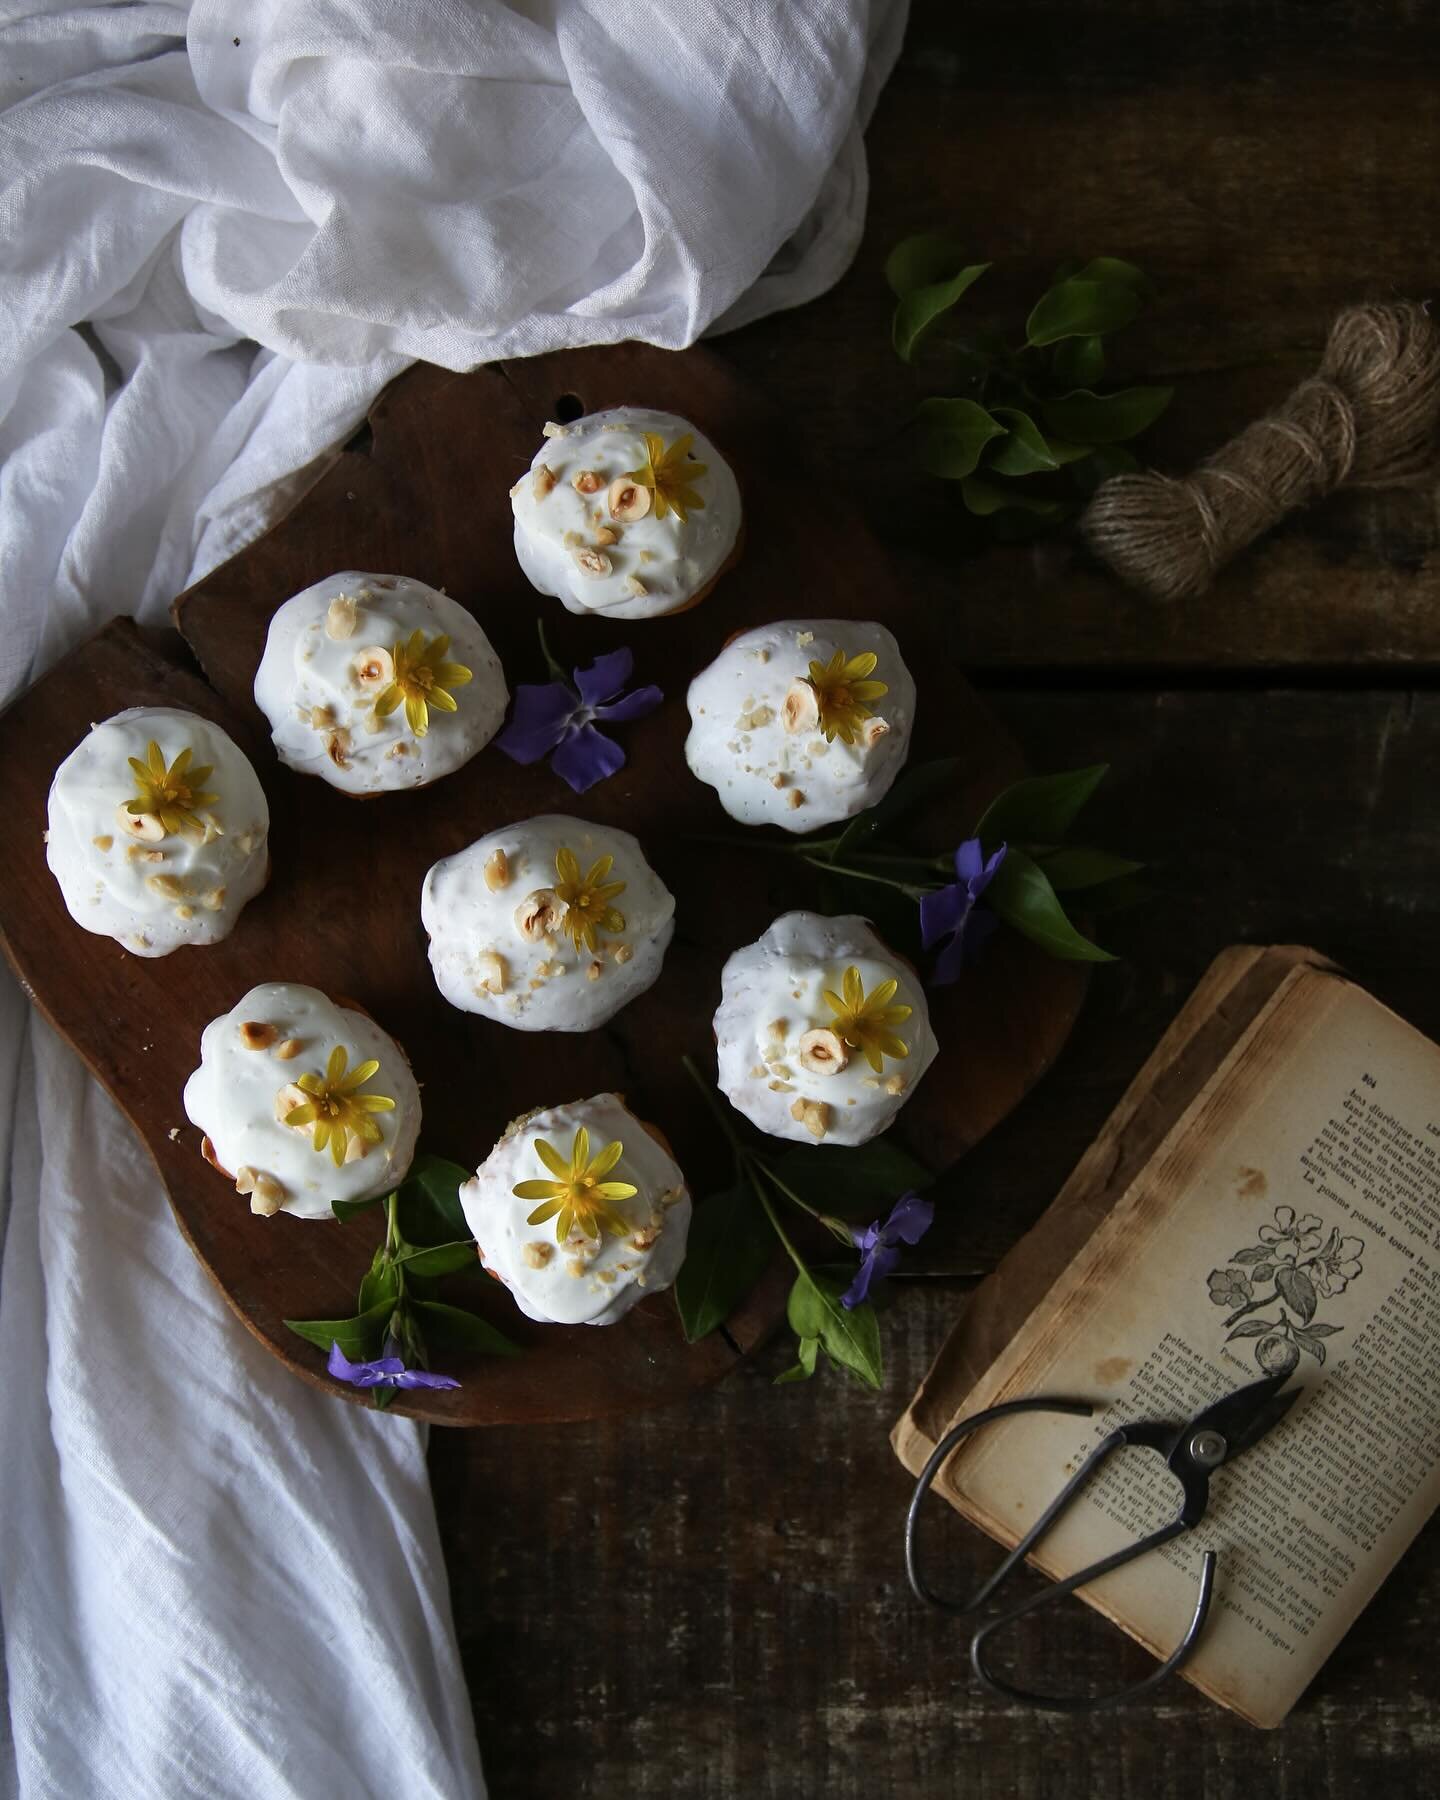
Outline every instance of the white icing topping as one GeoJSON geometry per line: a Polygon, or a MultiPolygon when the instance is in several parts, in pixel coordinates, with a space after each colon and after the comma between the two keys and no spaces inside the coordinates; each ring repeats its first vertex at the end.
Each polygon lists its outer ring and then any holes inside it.
{"type": "Polygon", "coordinates": [[[742,506],[735,476],[712,442],[692,425],[675,415],[638,408],[619,408],[583,417],[546,440],[512,492],[516,553],[526,575],[540,592],[559,598],[571,613],[601,613],[612,618],[647,619],[679,609],[716,576],[736,545],[742,506]],[[660,436],[667,447],[693,433],[692,458],[706,465],[706,473],[690,484],[704,501],[704,508],[688,508],[685,523],[672,510],[661,520],[653,508],[636,520],[613,516],[607,498],[611,484],[646,464],[645,432],[660,436]],[[576,551],[598,551],[609,572],[585,573],[576,551]],[[593,492],[582,493],[572,484],[590,474],[601,484],[593,492]],[[603,532],[616,532],[615,542],[596,541],[603,532]]]}
{"type": "Polygon", "coordinates": [[[162,956],[186,944],[212,944],[228,936],[245,904],[265,885],[268,871],[268,805],[251,763],[223,729],[190,712],[169,708],[133,708],[95,726],[58,768],[49,791],[47,861],[73,919],[87,930],[112,937],[137,955],[162,956]],[[125,813],[127,803],[141,794],[129,757],[146,764],[149,742],[157,743],[168,770],[187,747],[193,768],[212,767],[202,790],[217,795],[215,802],[195,809],[204,833],[167,833],[153,816],[141,820],[125,813]]]}
{"type": "Polygon", "coordinates": [[[647,1295],[668,1288],[682,1264],[693,1206],[680,1168],[615,1094],[548,1108],[514,1124],[459,1194],[467,1222],[481,1249],[482,1262],[504,1282],[524,1315],[541,1322],[611,1324],[647,1295]],[[545,1139],[569,1165],[576,1131],[582,1125],[589,1133],[591,1159],[613,1141],[623,1142],[623,1155],[604,1179],[634,1185],[637,1195],[615,1203],[633,1229],[623,1238],[603,1232],[597,1241],[575,1230],[565,1244],[557,1243],[554,1219],[531,1227],[526,1220],[544,1201],[515,1197],[513,1187],[527,1180],[554,1181],[534,1149],[537,1139],[545,1139]]]}
{"type": "MultiPolygon", "coordinates": [[[[420,1125],[421,1107],[417,1084],[399,1045],[365,1014],[339,1006],[318,989],[276,982],[255,987],[228,1013],[207,1024],[201,1038],[201,1065],[187,1080],[183,1102],[188,1119],[210,1138],[218,1163],[243,1185],[254,1185],[256,1175],[279,1186],[278,1210],[306,1219],[333,1218],[332,1202],[362,1200],[395,1188],[410,1166],[420,1125]],[[378,1059],[381,1068],[356,1091],[394,1098],[394,1110],[369,1114],[381,1131],[381,1142],[337,1167],[329,1150],[313,1148],[313,1126],[287,1127],[276,1114],[288,1106],[283,1092],[303,1074],[324,1076],[334,1047],[345,1047],[349,1072],[365,1060],[378,1059]],[[262,1028],[245,1035],[245,1024],[262,1028]]],[[[262,1203],[268,1190],[258,1183],[262,1203]]]]}
{"type": "Polygon", "coordinates": [[[256,703],[268,718],[279,760],[299,772],[318,775],[347,794],[368,794],[422,786],[459,768],[490,741],[504,718],[509,696],[500,662],[480,624],[457,602],[414,578],[345,571],[329,577],[286,601],[274,614],[254,686],[256,703]],[[472,681],[451,690],[458,710],[452,713],[430,705],[427,734],[416,737],[402,704],[381,719],[374,704],[388,685],[386,661],[397,643],[404,644],[417,629],[428,643],[441,634],[451,639],[443,659],[470,668],[472,681]]]}
{"type": "Polygon", "coordinates": [[[777,824],[799,834],[850,817],[877,802],[887,792],[906,757],[915,711],[915,686],[892,634],[878,623],[857,621],[786,620],[738,635],[690,685],[687,700],[692,723],[686,744],[687,763],[698,778],[715,788],[728,815],[744,824],[777,824]],[[872,741],[845,744],[838,736],[827,742],[818,725],[798,731],[786,729],[785,698],[794,683],[808,677],[810,661],[826,664],[838,649],[848,658],[870,651],[879,659],[870,679],[886,682],[889,691],[868,705],[888,731],[871,726],[863,734],[872,741]]]}
{"type": "Polygon", "coordinates": [[[631,834],[562,815],[542,815],[491,833],[428,870],[421,896],[421,920],[430,938],[429,957],[438,987],[450,1004],[524,1030],[585,1031],[602,1024],[656,980],[673,932],[674,898],[648,865],[638,841],[631,834]],[[555,858],[562,847],[573,852],[583,878],[604,855],[614,857],[603,884],[626,883],[609,903],[625,919],[622,931],[597,930],[594,950],[576,945],[564,926],[564,902],[531,901],[531,895],[553,893],[559,879],[555,858]],[[517,914],[536,921],[523,929],[517,914]]]}
{"type": "Polygon", "coordinates": [[[884,945],[867,921],[856,915],[830,917],[799,911],[780,916],[757,942],[732,954],[722,971],[722,1000],[714,1019],[720,1087],[733,1104],[766,1134],[805,1143],[861,1144],[886,1129],[933,1060],[937,1049],[924,992],[914,971],[884,945]],[[878,1075],[861,1050],[852,1049],[839,1072],[815,1073],[802,1063],[802,1039],[808,1031],[831,1028],[836,1016],[822,997],[826,989],[841,996],[845,969],[856,967],[867,995],[891,977],[900,984],[890,1004],[911,1006],[910,1017],[892,1028],[911,1052],[903,1060],[885,1056],[878,1075]],[[802,1115],[808,1105],[826,1109],[809,1117],[824,1130],[814,1131],[802,1115]]]}

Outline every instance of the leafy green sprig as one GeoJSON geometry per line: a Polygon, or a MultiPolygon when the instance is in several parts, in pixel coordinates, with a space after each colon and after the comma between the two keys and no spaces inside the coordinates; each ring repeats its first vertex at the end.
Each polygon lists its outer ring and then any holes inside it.
{"type": "MultiPolygon", "coordinates": [[[[1104,850],[1065,842],[1071,826],[1109,769],[1105,763],[1054,775],[1026,778],[1005,789],[983,812],[971,832],[987,855],[1006,843],[1008,853],[982,899],[1003,921],[1058,959],[1101,963],[1115,958],[1075,927],[1066,910],[1068,899],[1091,918],[1110,913],[1149,897],[1149,891],[1137,878],[1145,865],[1104,850]]],[[[829,910],[855,909],[872,918],[895,948],[919,956],[919,901],[955,879],[954,849],[938,854],[906,848],[895,834],[901,825],[953,791],[960,759],[947,758],[907,767],[879,804],[856,816],[838,834],[781,842],[746,837],[745,845],[795,857],[814,867],[825,878],[829,910]]]]}
{"type": "MultiPolygon", "coordinates": [[[[518,1346],[477,1313],[435,1299],[434,1282],[441,1277],[480,1268],[477,1246],[468,1231],[458,1192],[470,1172],[442,1158],[421,1154],[397,1190],[363,1202],[335,1202],[333,1210],[341,1222],[383,1205],[387,1231],[360,1286],[355,1313],[345,1318],[283,1321],[289,1330],[327,1354],[335,1342],[350,1361],[371,1360],[383,1352],[400,1356],[408,1368],[428,1368],[428,1344],[477,1353],[509,1356],[519,1354],[518,1346]]],[[[382,1409],[393,1397],[393,1388],[370,1388],[371,1404],[382,1409]]]]}
{"type": "Polygon", "coordinates": [[[820,1353],[873,1389],[881,1385],[883,1362],[878,1317],[871,1301],[847,1308],[841,1301],[853,1274],[809,1263],[780,1216],[782,1207],[794,1208],[824,1228],[853,1256],[855,1240],[842,1214],[882,1214],[901,1192],[929,1187],[933,1177],[921,1163],[883,1139],[851,1148],[798,1148],[773,1158],[745,1139],[719,1097],[689,1057],[683,1059],[727,1141],[732,1157],[732,1184],[695,1206],[685,1258],[673,1288],[687,1342],[695,1342],[717,1329],[760,1280],[771,1261],[777,1240],[796,1270],[787,1305],[787,1321],[797,1340],[797,1362],[777,1378],[780,1383],[808,1379],[815,1371],[820,1353]]]}
{"type": "Polygon", "coordinates": [[[949,233],[933,232],[903,240],[886,260],[885,277],[896,298],[892,342],[900,359],[910,364],[924,350],[947,392],[921,401],[917,415],[919,462],[929,473],[959,483],[963,505],[982,532],[1001,541],[1022,541],[1059,527],[1075,516],[1101,481],[1140,466],[1125,445],[1150,427],[1169,404],[1174,389],[1163,386],[1101,387],[1106,367],[1105,339],[1137,318],[1153,291],[1139,267],[1115,257],[1064,265],[1027,315],[1023,342],[1014,344],[992,330],[962,323],[951,315],[992,264],[967,262],[962,248],[949,233]]]}

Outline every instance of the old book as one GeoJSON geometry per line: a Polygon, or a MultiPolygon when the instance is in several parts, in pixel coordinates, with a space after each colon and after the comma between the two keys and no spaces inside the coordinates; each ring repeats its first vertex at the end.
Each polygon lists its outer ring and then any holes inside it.
{"type": "MultiPolygon", "coordinates": [[[[1093,1420],[1031,1414],[995,1425],[960,1447],[934,1484],[964,1515],[1003,1543],[1015,1543],[1087,1449],[1124,1417],[1183,1418],[1230,1389],[1289,1364],[1305,1393],[1283,1424],[1213,1481],[1211,1507],[1201,1528],[1086,1589],[1083,1597],[1161,1657],[1176,1645],[1193,1609],[1202,1549],[1219,1551],[1218,1599],[1187,1679],[1258,1726],[1278,1725],[1440,1499],[1440,1168],[1440,1050],[1313,953],[1289,949],[1227,951],[1209,972],[1047,1214],[981,1288],[893,1434],[897,1454],[915,1473],[955,1419],[1010,1398],[1047,1393],[1096,1401],[1093,1420]]],[[[1149,1530],[1173,1512],[1177,1490],[1158,1459],[1130,1450],[1095,1482],[1034,1559],[1059,1579],[1149,1530]]]]}

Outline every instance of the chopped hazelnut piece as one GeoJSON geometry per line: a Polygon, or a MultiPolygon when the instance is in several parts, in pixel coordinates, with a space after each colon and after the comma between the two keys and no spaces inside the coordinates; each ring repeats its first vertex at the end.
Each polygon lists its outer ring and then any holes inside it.
{"type": "Polygon", "coordinates": [[[806,648],[814,642],[814,633],[809,630],[795,633],[795,641],[797,648],[806,648]]]}
{"type": "Polygon", "coordinates": [[[200,1146],[202,1157],[207,1163],[221,1173],[226,1173],[219,1161],[212,1141],[208,1135],[202,1135],[200,1146]]]}
{"type": "Polygon", "coordinates": [[[327,738],[326,751],[329,758],[336,767],[343,769],[348,767],[351,744],[351,734],[348,728],[341,727],[332,731],[327,738]]]}
{"type": "Polygon", "coordinates": [[[155,875],[147,878],[146,886],[166,899],[177,900],[184,898],[186,891],[184,884],[179,878],[168,875],[155,875]]]}
{"type": "Polygon", "coordinates": [[[761,1063],[757,1063],[751,1067],[749,1074],[752,1079],[763,1079],[767,1073],[767,1068],[765,1064],[761,1063]]]}
{"type": "Polygon", "coordinates": [[[251,1212],[264,1216],[271,1216],[279,1210],[285,1197],[285,1188],[270,1176],[247,1165],[242,1165],[235,1178],[236,1192],[251,1196],[251,1212]]]}
{"type": "Polygon", "coordinates": [[[568,1259],[566,1264],[567,1272],[572,1278],[578,1279],[583,1278],[587,1270],[587,1262],[581,1257],[575,1256],[568,1259]]]}
{"type": "Polygon", "coordinates": [[[514,923],[521,937],[527,942],[538,943],[558,930],[566,909],[565,905],[551,889],[543,888],[531,892],[514,911],[514,923]]]}
{"type": "Polygon", "coordinates": [[[92,837],[92,843],[103,852],[107,852],[112,848],[114,840],[112,835],[105,834],[92,837]]]}
{"type": "Polygon", "coordinates": [[[496,952],[488,951],[479,954],[476,959],[477,976],[475,985],[477,992],[501,995],[506,991],[507,968],[503,957],[496,952]]]}
{"type": "Polygon", "coordinates": [[[275,1043],[279,1035],[278,1029],[273,1023],[262,1021],[244,1021],[239,1028],[241,1040],[245,1048],[252,1050],[262,1050],[275,1043]]]}
{"type": "MultiPolygon", "coordinates": [[[[274,1115],[278,1123],[285,1124],[288,1114],[309,1101],[310,1096],[295,1083],[287,1083],[277,1091],[274,1101],[274,1115]]],[[[303,1124],[290,1128],[304,1133],[309,1130],[309,1125],[303,1124]]]]}
{"type": "Polygon", "coordinates": [[[828,1028],[822,1027],[809,1030],[799,1040],[798,1054],[801,1065],[810,1074],[833,1075],[842,1071],[848,1064],[849,1054],[844,1042],[836,1032],[828,1028]]]}
{"type": "Polygon", "coordinates": [[[277,1058],[283,1060],[292,1060],[300,1051],[303,1047],[303,1041],[297,1037],[289,1037],[277,1045],[274,1053],[277,1058]]]}
{"type": "Polygon", "coordinates": [[[631,1246],[637,1250],[643,1251],[648,1249],[657,1241],[663,1227],[659,1225],[648,1225],[638,1229],[631,1235],[630,1242],[631,1246]]]}
{"type": "Polygon", "coordinates": [[[353,636],[356,624],[357,602],[355,598],[344,593],[335,597],[328,606],[325,621],[325,634],[333,640],[343,640],[353,636]]]}
{"type": "Polygon", "coordinates": [[[539,1269],[548,1265],[554,1257],[554,1246],[542,1240],[528,1241],[522,1248],[522,1258],[529,1267],[539,1269]]]}
{"type": "Polygon", "coordinates": [[[568,428],[563,424],[548,420],[542,427],[542,436],[547,439],[568,436],[568,428]]]}
{"type": "Polygon", "coordinates": [[[599,959],[592,959],[587,967],[586,974],[588,980],[595,981],[600,978],[603,966],[599,959]]]}
{"type": "Polygon", "coordinates": [[[192,906],[182,904],[176,907],[176,916],[183,921],[188,921],[194,917],[194,910],[192,906]]]}
{"type": "Polygon", "coordinates": [[[353,681],[363,690],[375,690],[388,687],[394,678],[394,663],[390,653],[381,646],[368,646],[360,651],[349,666],[353,681]]]}
{"type": "Polygon", "coordinates": [[[787,805],[792,810],[797,809],[805,804],[806,797],[803,791],[797,788],[791,788],[787,796],[787,805]]]}
{"type": "Polygon", "coordinates": [[[818,1139],[823,1139],[826,1135],[831,1116],[831,1110],[827,1103],[799,1098],[792,1106],[791,1115],[797,1122],[802,1123],[809,1134],[818,1139]]]}
{"type": "Polygon", "coordinates": [[[787,733],[796,734],[815,729],[819,723],[819,710],[817,697],[814,688],[807,680],[799,679],[792,682],[786,693],[781,710],[782,722],[787,733]]]}
{"type": "Polygon", "coordinates": [[[202,904],[206,910],[214,912],[221,910],[224,905],[226,896],[226,890],[225,886],[219,886],[202,896],[202,904]]]}
{"type": "Polygon", "coordinates": [[[794,1091],[793,1084],[789,1082],[779,1079],[773,1079],[768,1084],[771,1091],[780,1092],[789,1092],[794,1091]]]}
{"type": "Polygon", "coordinates": [[[772,778],[772,786],[778,790],[782,790],[786,786],[788,778],[784,772],[777,771],[772,778]]]}
{"type": "Polygon", "coordinates": [[[602,526],[595,531],[595,542],[597,546],[608,548],[619,541],[619,533],[610,526],[602,526]]]}
{"type": "Polygon", "coordinates": [[[884,1089],[887,1094],[897,1096],[905,1092],[907,1084],[904,1077],[897,1074],[892,1074],[884,1081],[884,1089]]]}
{"type": "Polygon", "coordinates": [[[596,493],[605,485],[603,476],[594,470],[580,470],[572,478],[571,484],[577,492],[587,496],[596,493]]]}
{"type": "Polygon", "coordinates": [[[638,576],[632,574],[626,577],[625,586],[627,593],[634,597],[645,597],[649,591],[645,584],[638,576]]]}
{"type": "Polygon", "coordinates": [[[494,892],[508,885],[510,878],[509,862],[505,849],[497,847],[487,858],[483,867],[483,875],[487,889],[494,892]]]}
{"type": "Polygon", "coordinates": [[[600,578],[611,574],[613,566],[609,557],[604,554],[602,550],[591,548],[584,548],[574,552],[574,559],[583,574],[591,578],[600,578]]]}
{"type": "Polygon", "coordinates": [[[547,464],[542,463],[535,472],[532,485],[533,497],[538,501],[543,501],[557,484],[559,474],[547,464]]]}
{"type": "Polygon", "coordinates": [[[622,476],[611,482],[606,496],[610,518],[629,522],[643,518],[651,511],[652,499],[651,490],[622,476]]]}
{"type": "Polygon", "coordinates": [[[143,842],[152,843],[161,841],[166,835],[163,825],[156,815],[150,813],[132,814],[122,804],[117,810],[117,818],[123,833],[130,838],[143,842]]]}
{"type": "Polygon", "coordinates": [[[616,963],[622,965],[627,963],[633,958],[633,950],[630,945],[622,943],[614,948],[614,958],[616,963]]]}
{"type": "Polygon", "coordinates": [[[863,721],[860,732],[861,740],[866,749],[871,748],[884,736],[889,734],[891,728],[887,721],[880,717],[876,716],[863,721]]]}
{"type": "Polygon", "coordinates": [[[735,722],[740,730],[754,730],[762,728],[772,722],[775,716],[772,707],[762,704],[742,713],[735,722]]]}
{"type": "Polygon", "coordinates": [[[360,1136],[352,1134],[348,1139],[343,1160],[345,1164],[364,1159],[368,1154],[371,1146],[360,1136]]]}

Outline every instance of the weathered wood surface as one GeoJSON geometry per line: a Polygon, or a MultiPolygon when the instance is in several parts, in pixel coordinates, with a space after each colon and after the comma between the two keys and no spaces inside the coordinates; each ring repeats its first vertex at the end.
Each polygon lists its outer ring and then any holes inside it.
{"type": "MultiPolygon", "coordinates": [[[[1232,1800],[1428,1796],[1440,1787],[1432,1622],[1440,1608],[1440,1531],[1424,1532],[1280,1733],[1257,1734],[1177,1684],[1148,1702],[1090,1720],[1026,1713],[974,1692],[957,1635],[908,1597],[899,1542],[908,1484],[885,1439],[965,1297],[957,1271],[988,1269],[1045,1207],[1216,950],[1236,940],[1305,942],[1331,954],[1424,1030],[1440,1034],[1436,875],[1440,862],[1440,694],[1354,691],[1368,681],[1424,683],[1440,666],[1439,529],[1432,495],[1341,497],[1296,522],[1192,608],[1163,612],[1094,573],[1018,552],[957,564],[938,487],[918,505],[892,459],[914,392],[889,349],[883,255],[904,233],[945,222],[1015,269],[1014,304],[1063,257],[1107,250],[1145,262],[1163,297],[1132,347],[1135,370],[1179,384],[1155,454],[1177,469],[1213,446],[1312,367],[1334,311],[1358,297],[1426,296],[1440,267],[1440,99],[1433,79],[1440,29],[1427,9],[1364,0],[1136,7],[1127,0],[923,0],[869,136],[873,187],[865,243],[852,273],[820,302],[718,341],[714,348],[809,424],[859,490],[867,518],[952,614],[966,666],[1008,690],[990,697],[1040,769],[1109,756],[1116,771],[1092,809],[1094,838],[1155,862],[1166,896],[1108,929],[1125,962],[1096,976],[1083,1018],[1052,1075],[964,1164],[942,1220],[886,1319],[887,1383],[879,1398],[839,1379],[775,1390],[781,1346],[687,1407],[562,1430],[435,1435],[430,1461],[481,1742],[498,1799],[785,1800],[1232,1800]],[[1316,691],[1266,692],[1264,670],[1293,671],[1316,691]]],[[[1035,1679],[1097,1685],[1147,1665],[1115,1632],[1076,1607],[1059,1628],[1025,1642],[1035,1679]]],[[[949,1519],[949,1564],[935,1571],[958,1587],[993,1565],[994,1549],[949,1519]]]]}
{"type": "Polygon", "coordinates": [[[1133,375],[1176,383],[1176,399],[1148,442],[1158,467],[1179,473],[1312,372],[1335,311],[1360,299],[1435,295],[1440,231],[1429,172],[1440,165],[1440,92],[1432,78],[1440,37],[1432,10],[1354,0],[1257,8],[1243,0],[1192,5],[1050,0],[919,0],[904,55],[868,133],[872,188],[865,242],[853,268],[834,290],[796,315],[780,315],[718,342],[725,355],[812,423],[817,441],[860,482],[869,521],[953,616],[971,671],[1072,667],[1440,667],[1440,513],[1435,492],[1338,496],[1289,523],[1199,600],[1168,608],[1133,594],[1085,559],[1057,552],[956,556],[954,484],[905,476],[902,432],[924,385],[889,349],[890,297],[880,274],[887,250],[906,233],[947,225],[994,267],[963,305],[1016,322],[1061,260],[1106,252],[1135,258],[1158,284],[1158,301],[1113,347],[1133,375]]]}
{"type": "MultiPolygon", "coordinates": [[[[572,1427],[436,1435],[430,1458],[463,1652],[488,1768],[500,1800],[571,1794],[611,1799],[880,1800],[890,1796],[1107,1800],[1419,1796],[1440,1782],[1432,1635],[1440,1594],[1440,1531],[1424,1532],[1280,1733],[1260,1735],[1178,1684],[1155,1698],[1098,1718],[1047,1716],[1011,1708],[973,1689],[958,1633],[909,1597],[900,1538],[909,1484],[886,1439],[963,1301],[966,1284],[942,1272],[988,1268],[1044,1208],[1213,954],[1232,940],[1305,942],[1331,954],[1428,1033],[1440,1033],[1434,885],[1440,818],[1430,774],[1440,756],[1440,694],[1222,693],[1119,694],[1078,691],[1004,695],[998,706],[1043,768],[1092,754],[1116,765],[1093,809],[1094,838],[1152,859],[1166,897],[1111,924],[1108,938],[1127,960],[1097,974],[1084,1015],[1051,1076],[962,1166],[930,1238],[884,1320],[888,1380],[880,1397],[827,1373],[808,1388],[768,1384],[787,1360],[781,1345],[685,1407],[572,1427]]],[[[1121,1635],[1075,1606],[1018,1640],[1036,1683],[1097,1687],[1148,1666],[1121,1635]]],[[[994,1565],[995,1549],[955,1519],[936,1516],[936,1585],[960,1589],[994,1565]]]]}

